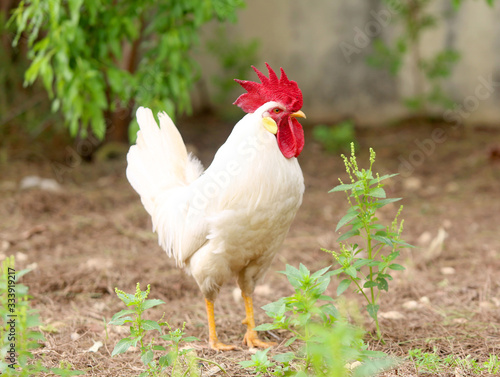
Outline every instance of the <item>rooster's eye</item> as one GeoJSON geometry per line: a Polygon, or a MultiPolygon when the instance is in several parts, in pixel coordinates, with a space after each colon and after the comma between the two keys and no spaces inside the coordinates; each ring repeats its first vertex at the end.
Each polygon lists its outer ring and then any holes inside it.
{"type": "Polygon", "coordinates": [[[282,111],[280,108],[275,108],[273,109],[274,113],[278,114],[279,113],[282,111]]]}

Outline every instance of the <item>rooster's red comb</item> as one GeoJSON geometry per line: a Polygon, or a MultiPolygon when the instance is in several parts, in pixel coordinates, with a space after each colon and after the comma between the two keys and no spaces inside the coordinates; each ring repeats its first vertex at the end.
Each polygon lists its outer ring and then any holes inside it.
{"type": "Polygon", "coordinates": [[[261,83],[244,80],[235,79],[247,92],[238,97],[234,104],[240,107],[247,113],[252,113],[265,103],[273,101],[283,104],[290,112],[295,112],[301,109],[303,103],[302,94],[296,82],[288,79],[282,67],[281,69],[281,76],[279,79],[268,63],[265,63],[269,73],[269,77],[267,77],[261,72],[253,66],[252,67],[260,79],[261,83]]]}

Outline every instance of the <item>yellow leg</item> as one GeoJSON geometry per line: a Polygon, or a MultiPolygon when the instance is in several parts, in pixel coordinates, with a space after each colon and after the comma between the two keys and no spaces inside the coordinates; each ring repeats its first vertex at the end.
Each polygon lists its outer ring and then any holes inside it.
{"type": "Polygon", "coordinates": [[[209,344],[212,349],[219,351],[223,351],[232,350],[236,348],[236,346],[227,345],[219,342],[217,337],[214,313],[214,302],[210,300],[206,299],[205,300],[207,313],[209,329],[209,344]]]}
{"type": "Polygon", "coordinates": [[[243,292],[242,295],[245,304],[246,318],[241,322],[247,325],[247,329],[246,333],[244,337],[243,343],[252,348],[254,347],[265,348],[277,345],[273,342],[267,342],[261,341],[258,337],[257,333],[254,329],[255,327],[255,323],[253,307],[253,301],[251,296],[246,296],[243,292]]]}

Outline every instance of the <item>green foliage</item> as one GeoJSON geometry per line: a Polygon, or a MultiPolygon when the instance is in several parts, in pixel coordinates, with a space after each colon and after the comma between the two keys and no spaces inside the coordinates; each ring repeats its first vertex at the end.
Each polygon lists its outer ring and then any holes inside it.
{"type": "Polygon", "coordinates": [[[297,269],[287,264],[284,272],[295,291],[294,295],[280,299],[263,307],[267,315],[273,319],[273,323],[264,324],[256,327],[256,331],[266,331],[274,329],[283,329],[291,332],[294,336],[284,344],[288,347],[298,341],[299,349],[295,352],[291,352],[275,355],[270,359],[267,354],[269,350],[259,351],[247,361],[239,362],[244,368],[254,368],[258,375],[285,376],[346,376],[351,374],[350,367],[356,362],[352,375],[357,376],[366,376],[371,375],[393,364],[393,360],[389,360],[384,353],[369,351],[363,341],[363,331],[353,327],[341,320],[338,312],[332,303],[333,299],[324,294],[329,285],[331,272],[327,272],[330,267],[324,268],[312,274],[302,263],[297,269]]]}
{"type": "Polygon", "coordinates": [[[189,343],[199,339],[185,335],[185,323],[181,329],[173,329],[167,322],[150,320],[143,318],[145,311],[156,306],[164,304],[163,300],[153,299],[147,299],[150,292],[150,285],[145,291],[141,291],[139,282],[137,285],[135,294],[128,294],[116,288],[115,291],[118,297],[129,307],[133,309],[124,309],[114,315],[108,325],[120,325],[129,324],[130,336],[122,339],[115,345],[112,356],[126,352],[131,347],[140,346],[141,360],[147,369],[139,376],[163,376],[169,371],[169,376],[199,376],[198,361],[205,361],[216,365],[224,371],[222,367],[214,362],[197,357],[192,349],[181,347],[181,343],[189,343]],[[168,348],[155,343],[154,337],[147,342],[146,338],[147,332],[160,332],[159,338],[171,344],[168,348]],[[157,359],[155,357],[159,352],[165,353],[157,359]],[[168,329],[167,334],[163,330],[164,326],[168,329]]]}
{"type": "Polygon", "coordinates": [[[19,271],[15,271],[15,262],[14,257],[10,256],[3,261],[0,267],[1,272],[0,285],[0,374],[7,376],[24,376],[29,377],[38,375],[43,372],[49,372],[61,376],[68,376],[85,374],[81,371],[72,371],[70,363],[61,364],[61,368],[45,368],[39,360],[34,360],[32,351],[40,347],[39,342],[45,340],[44,336],[35,329],[41,325],[37,312],[30,307],[30,297],[28,293],[28,287],[18,282],[21,277],[31,270],[26,269],[19,271]]]}
{"type": "Polygon", "coordinates": [[[28,34],[28,55],[32,62],[25,74],[25,85],[30,85],[39,77],[52,101],[52,111],[61,111],[72,135],[85,136],[89,129],[99,140],[105,136],[110,114],[125,109],[125,117],[132,111],[136,103],[145,103],[155,111],[165,110],[173,115],[174,111],[183,112],[190,110],[189,90],[196,77],[197,65],[189,54],[191,47],[198,42],[199,27],[211,20],[234,20],[236,9],[243,5],[243,0],[219,0],[207,1],[199,0],[159,2],[152,0],[105,1],[99,0],[86,1],[80,0],[27,0],[21,2],[11,18],[17,29],[16,44],[23,33],[28,34]]]}
{"type": "Polygon", "coordinates": [[[463,358],[450,355],[444,357],[438,356],[438,350],[434,348],[433,352],[424,352],[420,349],[413,349],[408,352],[408,357],[413,363],[418,373],[442,373],[448,371],[452,371],[460,375],[464,374],[469,375],[484,375],[485,372],[489,375],[498,375],[500,372],[500,361],[497,355],[491,353],[488,361],[480,363],[469,355],[463,358]]]}
{"type": "Polygon", "coordinates": [[[350,159],[342,155],[351,183],[345,185],[339,178],[340,184],[334,188],[330,192],[344,191],[347,195],[347,200],[350,206],[346,213],[337,224],[336,231],[346,226],[351,228],[339,237],[339,251],[323,250],[332,254],[339,267],[332,274],[345,276],[336,289],[339,296],[351,286],[366,299],[367,304],[366,309],[375,322],[378,339],[382,339],[378,318],[379,304],[378,304],[380,293],[389,289],[389,282],[392,278],[390,270],[404,270],[404,266],[393,262],[400,255],[400,250],[411,246],[402,240],[403,220],[398,223],[398,218],[402,210],[402,205],[391,225],[385,226],[379,223],[377,210],[388,204],[400,200],[400,198],[387,198],[382,181],[392,177],[397,174],[390,174],[382,176],[373,173],[372,168],[375,161],[375,152],[370,148],[370,162],[369,169],[359,169],[355,155],[354,144],[351,144],[351,155],[350,159]],[[360,238],[364,240],[364,246],[359,243],[345,243],[346,240],[360,238]]]}
{"type": "Polygon", "coordinates": [[[220,26],[215,33],[215,37],[207,42],[207,48],[210,53],[217,58],[219,67],[221,68],[221,73],[212,78],[213,82],[218,89],[215,98],[216,102],[221,103],[225,103],[235,90],[240,90],[234,84],[234,78],[246,79],[252,70],[248,62],[257,61],[257,57],[259,48],[259,40],[255,38],[246,41],[232,36],[228,31],[226,26],[220,26]]]}
{"type": "MultiPolygon", "coordinates": [[[[463,0],[452,0],[453,5],[457,10],[461,5],[463,0]]],[[[485,0],[487,4],[491,7],[494,5],[495,1],[496,0],[485,0]]]]}
{"type": "MultiPolygon", "coordinates": [[[[451,107],[454,103],[442,89],[444,80],[451,75],[453,68],[460,58],[459,52],[452,49],[444,49],[428,57],[423,57],[419,47],[423,33],[428,30],[437,27],[445,16],[434,13],[430,10],[433,0],[410,0],[398,2],[395,19],[402,27],[402,32],[398,33],[398,37],[389,43],[387,43],[380,39],[375,40],[372,54],[368,59],[368,64],[380,69],[385,69],[393,75],[397,75],[400,71],[404,60],[409,57],[413,65],[413,73],[414,91],[413,95],[404,101],[408,108],[418,111],[425,111],[431,106],[451,107]]],[[[462,0],[452,0],[455,10],[460,7],[462,0]]],[[[384,0],[390,6],[394,6],[393,0],[384,0]]],[[[494,0],[486,0],[489,6],[493,6],[494,0]]]]}
{"type": "MultiPolygon", "coordinates": [[[[443,81],[451,75],[454,66],[458,61],[461,55],[454,49],[444,49],[429,57],[423,57],[420,50],[420,43],[423,33],[427,30],[434,28],[439,24],[441,17],[428,9],[433,0],[411,0],[398,3],[398,11],[395,18],[402,26],[403,31],[390,44],[378,39],[374,42],[374,50],[367,62],[374,67],[381,69],[385,69],[395,76],[399,73],[405,59],[409,55],[413,67],[412,76],[414,87],[414,94],[404,101],[408,108],[418,111],[425,111],[430,106],[452,107],[453,103],[442,89],[443,81]]],[[[389,4],[391,0],[384,0],[389,4]]]]}
{"type": "Polygon", "coordinates": [[[313,138],[320,143],[327,152],[334,153],[340,151],[347,150],[346,146],[355,141],[355,130],[353,122],[349,120],[338,123],[334,126],[320,125],[316,125],[313,129],[313,138]]]}
{"type": "MultiPolygon", "coordinates": [[[[23,75],[29,65],[29,61],[25,55],[23,46],[17,49],[11,48],[12,39],[16,35],[13,25],[7,26],[10,10],[8,4],[6,9],[0,9],[0,47],[3,51],[0,55],[0,140],[0,147],[9,145],[9,149],[15,146],[20,137],[28,137],[32,140],[40,135],[47,139],[51,139],[55,133],[60,132],[62,127],[56,125],[57,114],[50,114],[50,105],[45,92],[41,84],[27,88],[23,88],[23,75]],[[17,129],[20,124],[24,125],[21,130],[17,129]]],[[[6,147],[0,160],[8,158],[8,152],[6,147]]]]}

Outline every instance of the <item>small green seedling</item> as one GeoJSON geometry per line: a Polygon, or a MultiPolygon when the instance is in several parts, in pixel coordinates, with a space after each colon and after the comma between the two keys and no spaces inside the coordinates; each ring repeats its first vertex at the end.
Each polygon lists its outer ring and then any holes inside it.
{"type": "Polygon", "coordinates": [[[115,288],[115,292],[125,304],[134,309],[124,309],[114,315],[109,323],[111,325],[121,325],[128,324],[130,329],[130,336],[122,339],[117,343],[112,353],[113,356],[126,352],[129,348],[139,346],[142,362],[147,369],[139,377],[154,376],[164,376],[169,369],[171,376],[201,376],[197,364],[199,360],[216,365],[223,371],[226,372],[220,365],[212,361],[197,357],[195,352],[191,349],[181,347],[181,343],[187,343],[199,340],[191,336],[185,336],[185,322],[182,329],[174,329],[166,322],[143,319],[146,310],[165,303],[164,301],[156,299],[147,299],[150,292],[150,284],[145,291],[141,291],[139,282],[137,283],[135,294],[128,294],[115,288]],[[155,337],[146,342],[146,333],[155,331],[160,333],[159,339],[169,342],[170,346],[166,347],[155,343],[155,337]],[[157,352],[166,353],[156,359],[157,352]],[[162,332],[164,327],[168,329],[167,333],[162,332]]]}
{"type": "Polygon", "coordinates": [[[376,211],[386,205],[400,200],[400,198],[387,198],[382,181],[392,177],[397,174],[389,174],[382,176],[372,173],[372,168],[375,161],[375,152],[370,147],[370,164],[368,170],[359,169],[355,155],[354,144],[351,142],[351,158],[342,155],[351,183],[345,184],[339,178],[340,184],[329,192],[345,191],[350,208],[337,224],[336,231],[346,226],[352,227],[339,237],[339,251],[321,249],[333,255],[334,259],[340,267],[333,272],[334,275],[343,275],[344,279],[338,285],[337,292],[339,296],[353,284],[356,292],[360,293],[367,301],[366,310],[375,322],[377,338],[382,341],[382,336],[378,320],[379,302],[380,292],[389,290],[389,282],[392,278],[390,270],[404,270],[403,266],[393,262],[399,255],[402,248],[413,247],[401,239],[401,235],[403,228],[403,219],[399,223],[398,219],[403,207],[400,207],[391,225],[385,226],[380,223],[376,211]],[[345,243],[346,240],[360,238],[362,242],[345,243]]]}

